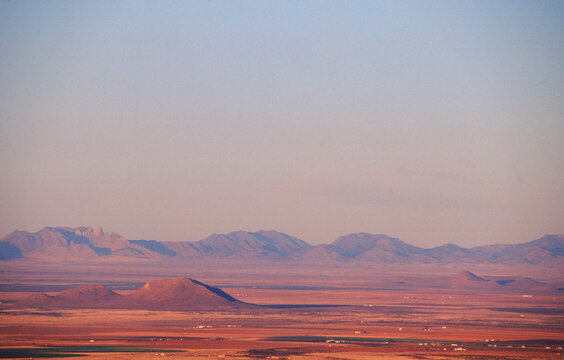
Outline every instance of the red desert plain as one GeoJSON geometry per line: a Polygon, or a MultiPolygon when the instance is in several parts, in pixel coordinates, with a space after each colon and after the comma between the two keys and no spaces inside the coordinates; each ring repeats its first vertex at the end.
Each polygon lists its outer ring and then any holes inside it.
{"type": "Polygon", "coordinates": [[[564,240],[561,236],[552,236],[502,249],[506,257],[516,251],[519,257],[542,258],[538,261],[518,262],[515,257],[500,261],[479,259],[485,249],[421,249],[382,235],[354,234],[341,238],[329,245],[313,246],[278,232],[233,233],[191,243],[176,244],[176,251],[167,243],[154,242],[141,244],[92,228],[47,228],[37,233],[16,232],[3,239],[1,244],[16,255],[2,261],[0,352],[1,358],[61,358],[86,357],[96,359],[154,358],[203,359],[217,358],[250,359],[543,359],[564,358],[564,286],[561,255],[553,256],[564,240]],[[181,246],[206,250],[204,255],[185,255],[181,246]],[[57,259],[51,257],[54,251],[67,255],[57,259]]]}
{"type": "Polygon", "coordinates": [[[351,1],[169,0],[0,0],[0,359],[53,359],[414,360],[564,360],[564,0],[399,0],[351,1]]]}

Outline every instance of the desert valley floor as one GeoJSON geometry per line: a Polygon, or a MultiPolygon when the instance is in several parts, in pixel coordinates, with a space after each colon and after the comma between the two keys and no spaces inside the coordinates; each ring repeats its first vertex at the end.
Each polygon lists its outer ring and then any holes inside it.
{"type": "MultiPolygon", "coordinates": [[[[529,291],[458,287],[424,286],[386,287],[387,282],[374,280],[376,271],[361,276],[353,274],[355,269],[309,270],[300,269],[300,277],[282,268],[255,272],[244,268],[199,270],[169,269],[109,268],[97,274],[90,269],[84,268],[91,278],[85,280],[75,266],[72,271],[65,271],[65,267],[29,272],[24,262],[20,268],[15,262],[9,271],[3,271],[2,300],[0,315],[0,358],[39,358],[144,359],[165,358],[188,359],[396,359],[564,359],[564,295],[555,289],[529,291]],[[175,277],[181,273],[220,288],[240,301],[267,306],[231,309],[174,311],[133,309],[91,309],[35,307],[19,307],[17,300],[29,297],[34,291],[55,295],[65,288],[78,283],[107,283],[119,294],[128,295],[150,278],[149,273],[158,274],[158,278],[175,277]],[[77,282],[74,276],[80,276],[83,282],[77,282]]],[[[456,278],[464,283],[470,275],[464,273],[456,278]]]]}

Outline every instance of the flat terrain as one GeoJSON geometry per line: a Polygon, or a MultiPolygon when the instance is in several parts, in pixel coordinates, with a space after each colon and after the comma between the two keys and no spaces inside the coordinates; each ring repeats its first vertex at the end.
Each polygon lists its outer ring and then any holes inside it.
{"type": "MultiPolygon", "coordinates": [[[[480,266],[439,266],[435,264],[419,266],[342,266],[338,268],[318,266],[247,266],[243,264],[193,263],[177,266],[148,267],[136,265],[65,264],[47,265],[16,261],[3,268],[0,277],[0,358],[153,359],[157,358],[206,359],[408,359],[564,359],[564,306],[563,275],[560,268],[480,266]],[[122,295],[130,294],[150,279],[190,277],[218,287],[239,300],[266,306],[247,309],[220,310],[166,311],[115,309],[55,309],[17,308],[15,301],[41,291],[53,295],[77,284],[104,284],[122,295]],[[507,287],[457,288],[441,283],[442,275],[454,280],[460,270],[469,270],[480,276],[529,276],[553,287],[527,290],[507,287]]],[[[485,282],[469,280],[461,284],[474,286],[485,282]]]]}
{"type": "MultiPolygon", "coordinates": [[[[426,291],[311,289],[257,289],[250,287],[235,287],[224,289],[240,300],[273,306],[269,308],[223,312],[206,311],[80,310],[12,309],[9,302],[3,306],[0,316],[0,358],[56,357],[86,355],[93,359],[148,358],[156,357],[201,359],[218,358],[247,359],[479,359],[543,359],[564,358],[564,296],[554,295],[502,294],[494,296],[463,291],[426,291]],[[323,305],[307,308],[307,304],[323,305]]],[[[4,299],[17,294],[1,293],[4,299]]]]}

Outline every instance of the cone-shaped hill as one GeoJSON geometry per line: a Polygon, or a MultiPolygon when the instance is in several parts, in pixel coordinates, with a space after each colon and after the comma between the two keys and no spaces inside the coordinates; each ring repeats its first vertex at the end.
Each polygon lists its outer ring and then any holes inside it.
{"type": "Polygon", "coordinates": [[[120,300],[121,308],[163,310],[176,310],[203,309],[233,307],[238,307],[246,305],[250,305],[237,300],[220,289],[207,285],[196,280],[184,278],[168,279],[150,281],[131,295],[122,297],[120,300]]]}
{"type": "Polygon", "coordinates": [[[483,278],[469,271],[463,271],[455,275],[447,278],[446,282],[450,287],[457,288],[479,288],[500,287],[497,283],[483,278]]]}
{"type": "Polygon", "coordinates": [[[181,278],[149,281],[141,288],[129,295],[121,295],[102,285],[84,285],[65,290],[54,296],[43,294],[35,294],[17,303],[19,307],[56,308],[97,308],[120,309],[179,310],[221,309],[253,307],[254,305],[242,302],[234,298],[220,289],[205,284],[193,279],[181,278]]]}

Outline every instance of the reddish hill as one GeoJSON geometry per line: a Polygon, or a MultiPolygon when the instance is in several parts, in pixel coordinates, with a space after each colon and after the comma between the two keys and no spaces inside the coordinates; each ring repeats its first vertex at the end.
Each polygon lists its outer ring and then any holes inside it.
{"type": "Polygon", "coordinates": [[[54,307],[48,305],[55,303],[54,297],[48,295],[44,293],[37,293],[31,295],[28,297],[17,302],[16,307],[23,308],[35,308],[50,307],[54,307]]]}
{"type": "Polygon", "coordinates": [[[17,303],[17,307],[60,308],[93,308],[173,310],[216,309],[251,307],[256,306],[238,300],[218,288],[210,286],[193,279],[180,278],[150,281],[131,295],[121,295],[102,285],[83,285],[63,291],[55,296],[50,296],[43,293],[33,295],[17,303]]]}
{"type": "Polygon", "coordinates": [[[88,300],[90,302],[106,302],[114,300],[121,296],[107,287],[102,285],[82,285],[69,289],[65,290],[54,297],[58,299],[71,302],[88,300]]]}
{"type": "Polygon", "coordinates": [[[58,308],[104,308],[110,306],[122,296],[102,285],[81,285],[79,286],[65,290],[54,296],[50,296],[43,293],[35,294],[17,303],[21,307],[58,308]]]}
{"type": "Polygon", "coordinates": [[[238,300],[218,288],[207,285],[196,280],[185,278],[180,278],[176,279],[167,279],[150,281],[131,295],[125,296],[120,300],[120,307],[133,309],[137,308],[159,310],[181,310],[211,308],[232,307],[238,307],[249,305],[238,300]]]}

